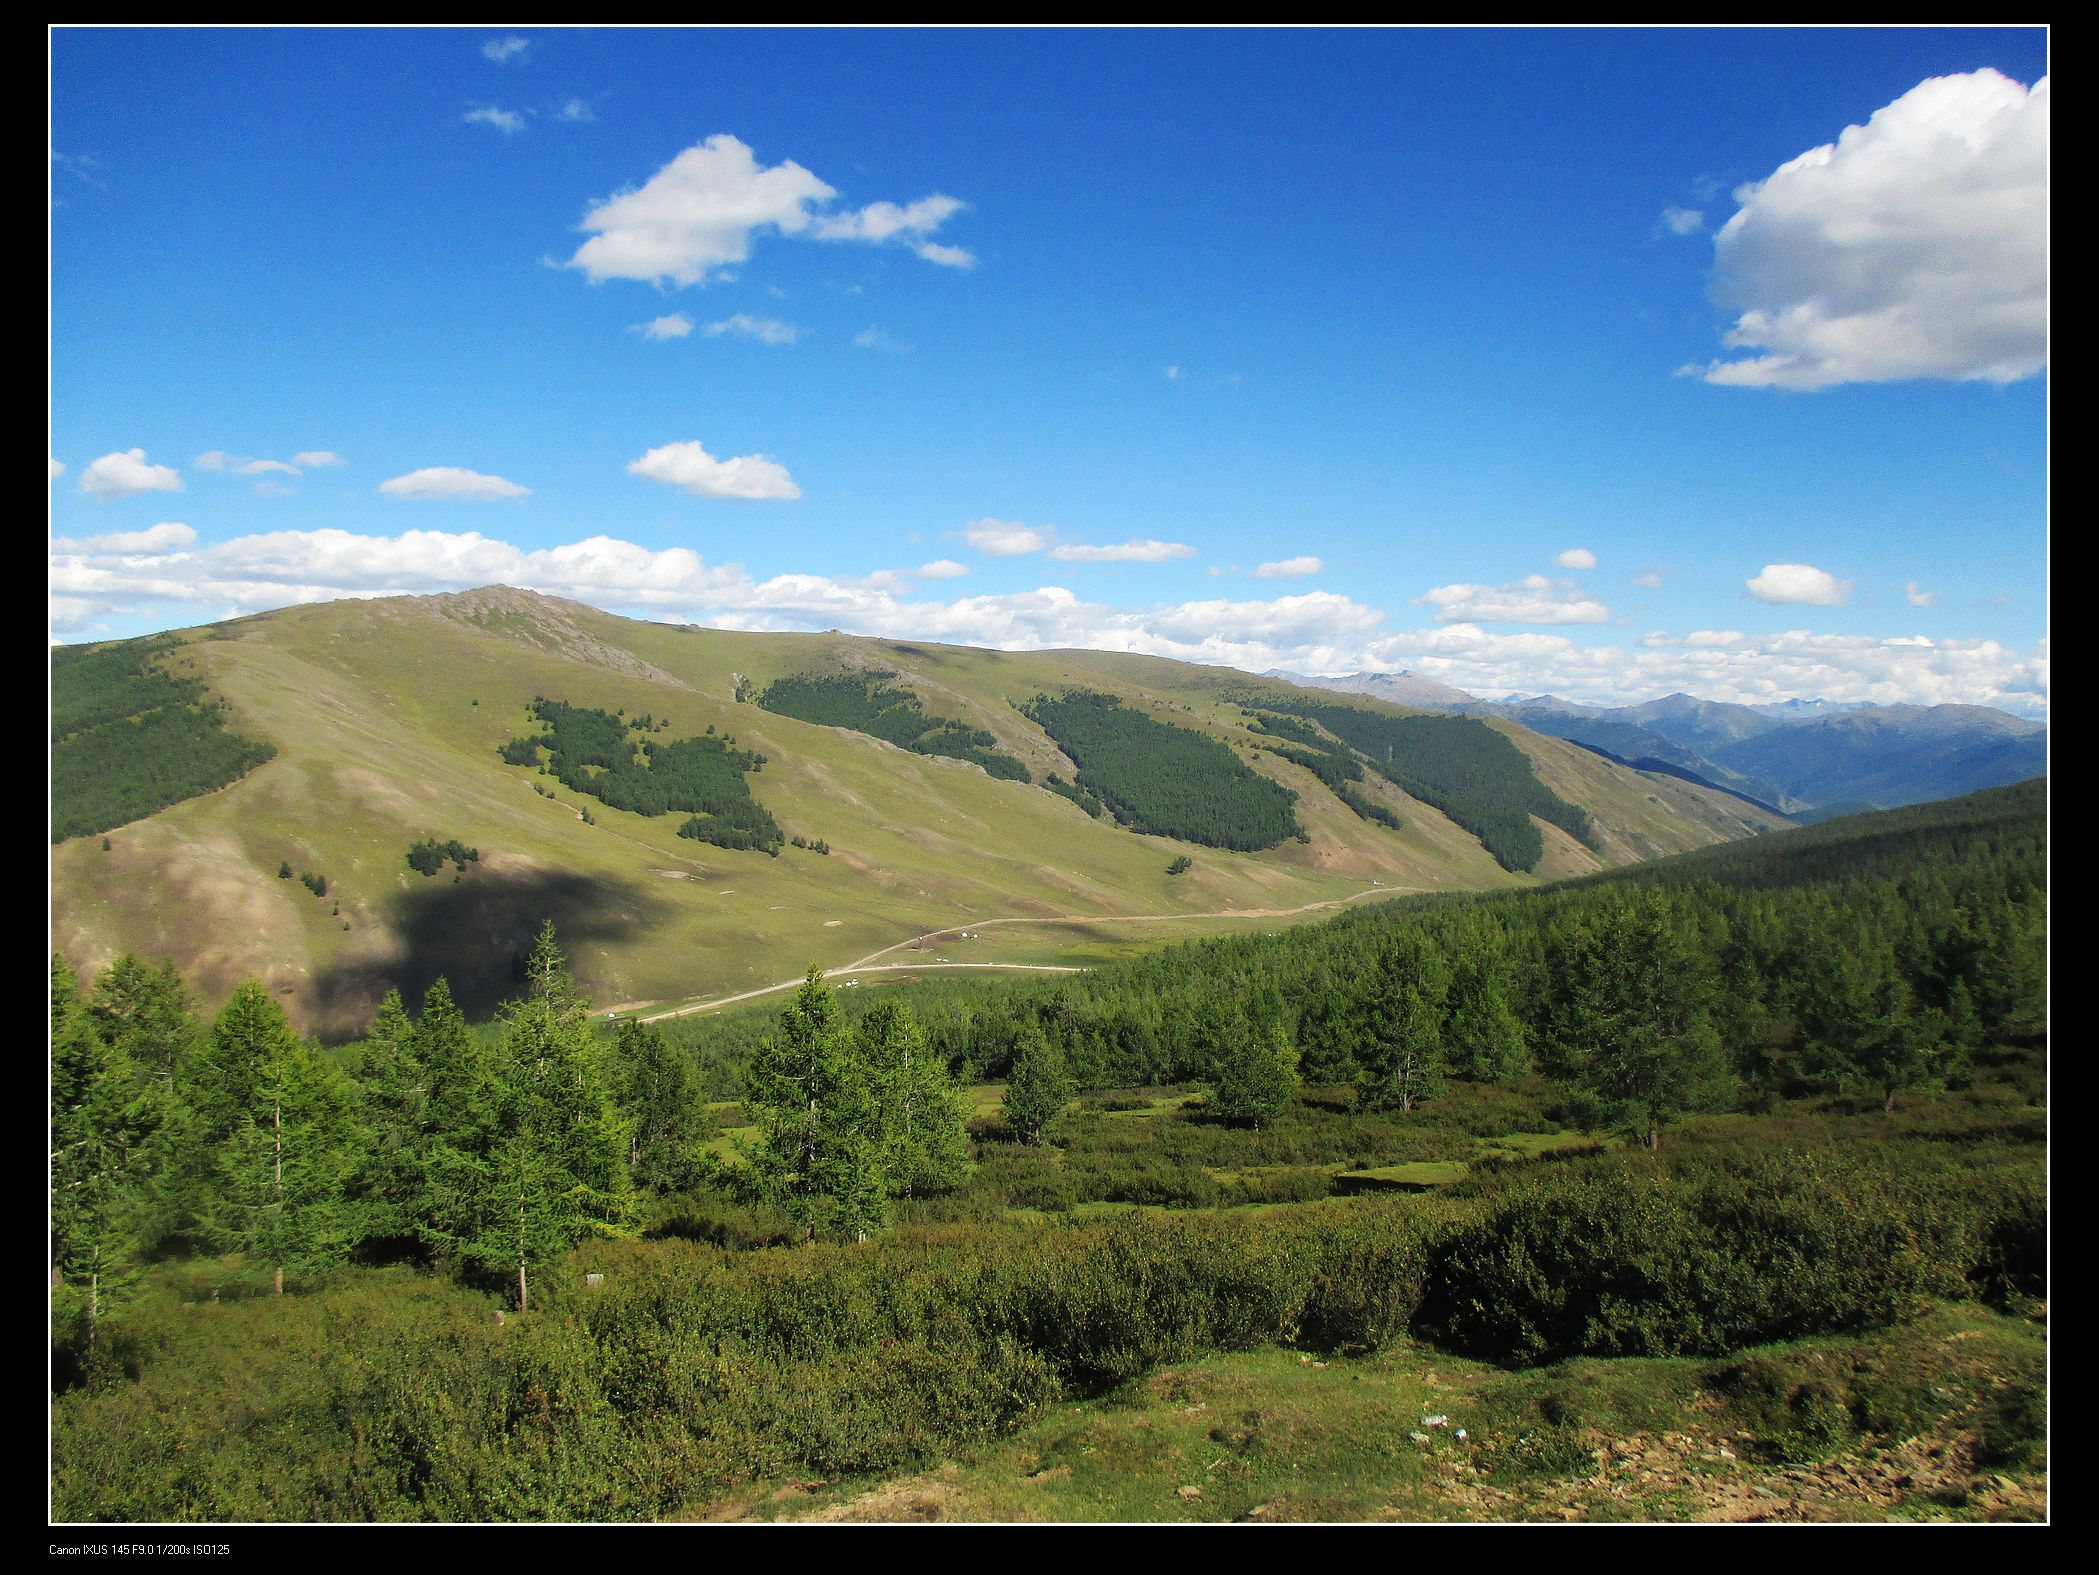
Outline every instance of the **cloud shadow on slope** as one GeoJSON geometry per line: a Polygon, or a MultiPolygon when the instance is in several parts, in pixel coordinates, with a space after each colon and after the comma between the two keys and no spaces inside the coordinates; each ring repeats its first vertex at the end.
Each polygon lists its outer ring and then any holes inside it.
{"type": "Polygon", "coordinates": [[[442,976],[469,1021],[486,1021],[500,1003],[521,993],[526,960],[542,925],[551,919],[560,948],[574,960],[579,948],[623,943],[656,924],[667,903],[629,882],[566,872],[551,871],[497,878],[478,871],[455,884],[442,876],[412,889],[398,902],[393,919],[403,952],[396,961],[356,961],[321,974],[313,989],[313,1014],[320,1037],[338,1043],[364,1034],[386,989],[397,988],[413,1013],[430,984],[442,976]]]}

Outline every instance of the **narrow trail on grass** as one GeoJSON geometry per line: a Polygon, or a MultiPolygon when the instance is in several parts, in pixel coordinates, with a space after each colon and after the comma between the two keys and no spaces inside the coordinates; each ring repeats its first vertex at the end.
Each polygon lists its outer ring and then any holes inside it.
{"type": "MultiPolygon", "coordinates": [[[[1345,906],[1363,898],[1417,894],[1428,889],[1376,886],[1339,898],[1323,900],[1288,909],[1227,909],[1214,912],[1142,915],[1077,914],[976,920],[930,932],[883,947],[852,963],[822,971],[827,980],[849,974],[884,971],[995,970],[1073,973],[1087,970],[1079,966],[992,962],[957,963],[945,962],[882,963],[877,960],[903,950],[920,947],[970,931],[1009,925],[1164,923],[1226,918],[1261,919],[1289,918],[1316,911],[1345,906]]],[[[641,1022],[653,1022],[711,1010],[795,988],[804,981],[798,978],[641,1016],[641,1022]]]]}

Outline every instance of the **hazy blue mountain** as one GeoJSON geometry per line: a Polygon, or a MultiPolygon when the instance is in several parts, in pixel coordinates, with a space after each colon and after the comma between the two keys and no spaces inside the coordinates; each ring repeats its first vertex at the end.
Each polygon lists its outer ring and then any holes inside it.
{"type": "Polygon", "coordinates": [[[2046,726],[1990,707],[1889,705],[1807,699],[1748,706],[1675,693],[1630,707],[1596,706],[1547,694],[1486,700],[1412,673],[1316,678],[1274,673],[1311,686],[1375,696],[1419,709],[1509,719],[1538,732],[1583,745],[1625,762],[1686,775],[1791,814],[1811,816],[1835,806],[1890,808],[1973,792],[2046,773],[2046,726]]]}

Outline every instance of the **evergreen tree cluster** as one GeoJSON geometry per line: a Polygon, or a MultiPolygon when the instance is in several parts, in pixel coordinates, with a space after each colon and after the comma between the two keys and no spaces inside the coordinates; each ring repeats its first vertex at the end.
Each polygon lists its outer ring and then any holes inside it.
{"type": "Polygon", "coordinates": [[[357,1253],[416,1253],[445,1268],[501,1280],[529,1307],[533,1272],[586,1236],[632,1234],[641,1195],[686,1189],[707,1173],[703,1144],[716,1133],[696,1064],[651,1027],[628,1021],[609,1042],[595,1031],[548,926],[527,963],[525,993],[502,1009],[492,1033],[470,1030],[442,978],[430,987],[415,1018],[389,991],[365,1040],[341,1053],[324,1050],[297,1034],[261,983],[243,983],[209,1024],[201,1022],[176,972],[121,957],[84,992],[62,960],[52,961],[52,1253],[65,1308],[91,1331],[105,1306],[129,1287],[143,1261],[180,1247],[245,1254],[282,1292],[286,1279],[311,1279],[357,1253]]]}
{"type": "Polygon", "coordinates": [[[405,858],[410,867],[426,877],[435,875],[447,861],[452,862],[460,873],[464,873],[468,863],[478,861],[478,849],[468,847],[453,838],[439,844],[433,837],[412,843],[405,858]]]}
{"type": "Polygon", "coordinates": [[[1063,779],[1060,774],[1052,772],[1047,775],[1045,786],[1053,793],[1066,798],[1081,808],[1091,817],[1096,819],[1103,818],[1107,813],[1106,807],[1096,795],[1063,779]]]}
{"type": "Polygon", "coordinates": [[[925,712],[913,692],[889,682],[900,675],[886,670],[823,675],[806,673],[777,679],[755,698],[761,708],[802,721],[864,733],[916,753],[960,759],[977,765],[994,778],[1027,782],[1031,775],[1020,759],[996,749],[997,739],[990,731],[925,712]]]}
{"type": "Polygon", "coordinates": [[[780,1019],[777,1032],[761,1042],[747,1070],[742,1105],[758,1129],[757,1141],[740,1144],[741,1165],[723,1174],[742,1193],[784,1206],[806,1236],[856,1240],[883,1226],[893,1200],[951,1189],[967,1169],[969,1152],[962,1103],[946,1062],[934,1052],[906,1006],[881,1000],[850,1025],[818,968],[813,966],[780,1019]]]}
{"type": "Polygon", "coordinates": [[[532,703],[531,712],[548,729],[543,735],[510,741],[501,751],[507,762],[529,764],[526,756],[544,748],[551,758],[546,770],[566,786],[616,808],[650,817],[679,812],[689,815],[677,834],[731,849],[757,849],[776,855],[786,839],[776,821],[753,796],[745,776],[763,768],[765,756],[736,748],[731,738],[709,734],[660,744],[651,738],[631,739],[627,723],[616,714],[539,697],[532,703]]]}
{"type": "Polygon", "coordinates": [[[1078,786],[1097,797],[1124,824],[1137,831],[1237,851],[1260,851],[1302,834],[1293,812],[1296,794],[1248,767],[1228,746],[1200,732],[1159,721],[1141,711],[1124,706],[1118,696],[1076,689],[1057,697],[1041,695],[1022,708],[1078,766],[1078,786]]]}
{"type": "MultiPolygon", "coordinates": [[[[1594,832],[1587,811],[1562,799],[1538,780],[1527,758],[1506,736],[1476,718],[1414,715],[1396,716],[1344,704],[1263,696],[1264,706],[1321,727],[1405,792],[1437,808],[1474,835],[1501,866],[1516,872],[1533,870],[1543,854],[1543,838],[1529,817],[1536,816],[1594,847],[1594,832]]],[[[1274,718],[1262,718],[1261,729],[1306,741],[1305,732],[1291,733],[1274,718]]]]}
{"type": "Polygon", "coordinates": [[[224,703],[211,698],[199,680],[167,672],[164,659],[179,643],[169,638],[155,638],[88,647],[58,647],[51,654],[51,841],[101,833],[228,784],[275,756],[274,746],[230,733],[223,725],[224,703]]]}

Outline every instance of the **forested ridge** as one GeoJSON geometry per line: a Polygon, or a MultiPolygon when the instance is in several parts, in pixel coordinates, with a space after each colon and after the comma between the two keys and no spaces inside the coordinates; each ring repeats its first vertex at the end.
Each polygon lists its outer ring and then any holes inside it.
{"type": "Polygon", "coordinates": [[[274,746],[231,733],[223,725],[224,703],[210,696],[201,681],[167,672],[164,659],[180,645],[171,639],[147,639],[83,648],[57,647],[51,653],[51,841],[106,831],[226,785],[275,756],[274,746]]]}
{"type": "Polygon", "coordinates": [[[913,692],[888,682],[899,676],[890,670],[854,673],[793,675],[776,680],[754,697],[761,708],[810,723],[862,732],[915,753],[960,759],[975,764],[996,779],[1030,781],[1028,768],[1014,756],[996,749],[997,738],[989,730],[925,712],[913,692]]]}
{"type": "Polygon", "coordinates": [[[610,807],[648,816],[687,812],[678,834],[731,849],[756,849],[778,855],[785,833],[752,794],[746,775],[763,769],[765,756],[736,748],[733,739],[712,732],[661,744],[646,735],[637,742],[629,733],[654,731],[653,718],[624,719],[621,715],[540,697],[533,701],[530,713],[545,726],[545,733],[509,740],[499,752],[507,764],[530,765],[544,749],[551,759],[542,769],[572,790],[595,797],[610,807]]]}
{"type": "Polygon", "coordinates": [[[1292,812],[1296,794],[1246,766],[1228,746],[1200,732],[1162,722],[1121,702],[1120,696],[1074,689],[1060,696],[1041,695],[1022,708],[1076,764],[1078,789],[1095,796],[1119,821],[1137,831],[1238,851],[1258,851],[1304,835],[1292,812]]]}
{"type": "MultiPolygon", "coordinates": [[[[1543,854],[1543,838],[1529,818],[1534,815],[1593,847],[1594,834],[1587,811],[1564,800],[1539,781],[1528,759],[1507,737],[1474,718],[1420,715],[1394,716],[1356,706],[1263,694],[1256,698],[1261,707],[1317,724],[1402,790],[1436,808],[1474,835],[1504,869],[1532,871],[1543,854]]],[[[1332,748],[1323,737],[1306,728],[1285,735],[1318,748],[1332,748]]],[[[1262,731],[1283,732],[1276,720],[1263,719],[1262,731]]]]}

